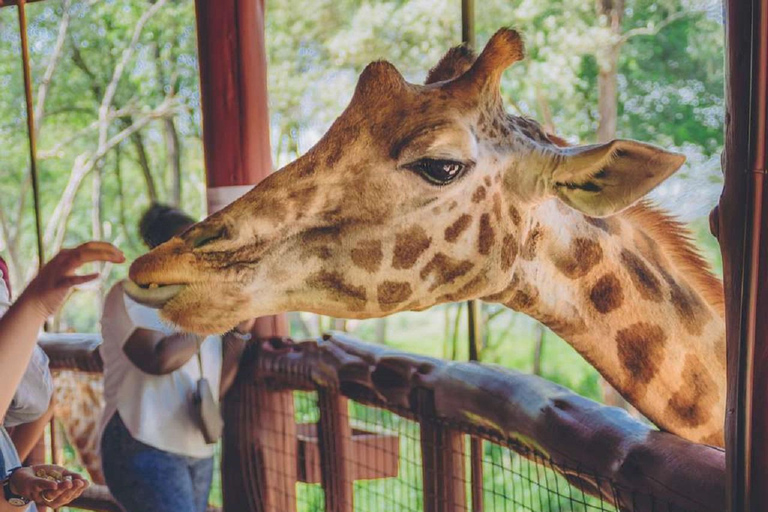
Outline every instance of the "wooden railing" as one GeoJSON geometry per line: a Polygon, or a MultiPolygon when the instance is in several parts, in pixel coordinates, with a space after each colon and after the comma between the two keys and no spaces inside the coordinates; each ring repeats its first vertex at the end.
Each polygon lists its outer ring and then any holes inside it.
{"type": "MultiPolygon", "coordinates": [[[[572,487],[625,511],[668,510],[722,511],[725,503],[725,459],[723,450],[693,443],[668,433],[660,432],[628,415],[624,410],[600,405],[549,381],[496,366],[477,363],[458,363],[420,356],[358,341],[340,333],[296,344],[284,339],[262,340],[246,349],[239,376],[224,404],[226,427],[222,467],[225,510],[247,511],[296,510],[296,482],[317,480],[318,465],[327,511],[352,511],[355,497],[354,487],[364,450],[355,448],[355,438],[349,419],[349,400],[390,411],[419,424],[420,431],[423,509],[427,511],[469,510],[471,501],[476,511],[483,498],[471,495],[482,491],[482,482],[471,485],[450,485],[467,480],[465,442],[467,436],[498,444],[559,473],[572,487]],[[315,434],[295,422],[293,393],[297,390],[316,392],[319,417],[315,434]],[[310,465],[307,461],[309,445],[315,457],[310,465]]],[[[43,342],[53,368],[99,371],[98,340],[67,341],[51,340],[43,342]]],[[[392,476],[392,469],[377,476],[392,476]]]]}

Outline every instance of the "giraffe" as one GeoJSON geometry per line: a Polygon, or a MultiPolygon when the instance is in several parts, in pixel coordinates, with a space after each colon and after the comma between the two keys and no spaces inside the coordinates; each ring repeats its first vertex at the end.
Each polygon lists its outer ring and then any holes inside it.
{"type": "Polygon", "coordinates": [[[185,329],[203,333],[223,332],[245,318],[291,311],[307,311],[336,317],[368,318],[474,298],[500,303],[534,317],[565,339],[641,412],[661,428],[696,442],[722,446],[725,394],[725,340],[722,285],[693,246],[686,228],[642,198],[683,164],[684,157],[644,143],[627,140],[573,147],[558,137],[545,133],[537,122],[505,113],[500,92],[501,72],[523,57],[523,43],[517,31],[501,28],[478,56],[463,46],[451,49],[428,75],[425,85],[408,84],[390,62],[374,61],[363,70],[350,103],[319,142],[304,155],[272,175],[234,203],[132,263],[125,290],[138,301],[160,309],[161,316],[185,329]]]}
{"type": "Polygon", "coordinates": [[[63,427],[67,437],[76,452],[80,462],[90,475],[92,481],[97,484],[105,484],[101,463],[99,441],[99,433],[101,414],[104,406],[103,389],[103,380],[101,375],[71,371],[55,371],[53,376],[55,385],[55,417],[63,427]]]}

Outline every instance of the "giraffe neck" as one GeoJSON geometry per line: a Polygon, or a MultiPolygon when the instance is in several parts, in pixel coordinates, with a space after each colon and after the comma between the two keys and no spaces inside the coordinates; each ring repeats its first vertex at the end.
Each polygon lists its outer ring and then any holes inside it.
{"type": "MultiPolygon", "coordinates": [[[[536,207],[523,225],[520,252],[502,301],[510,308],[524,312],[544,323],[569,343],[587,360],[633,405],[661,428],[692,440],[722,446],[725,397],[725,327],[722,313],[711,297],[716,294],[717,282],[711,275],[699,278],[690,272],[701,261],[691,252],[692,263],[686,263],[684,250],[670,245],[669,229],[679,230],[680,226],[659,213],[642,206],[610,219],[592,219],[551,200],[536,207]],[[703,290],[702,282],[715,289],[703,290]]],[[[689,242],[680,236],[679,243],[688,249],[689,242]]]]}

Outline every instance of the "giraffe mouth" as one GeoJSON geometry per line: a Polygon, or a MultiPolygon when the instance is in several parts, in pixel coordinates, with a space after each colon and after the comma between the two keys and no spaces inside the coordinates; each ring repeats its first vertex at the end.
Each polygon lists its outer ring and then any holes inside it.
{"type": "Polygon", "coordinates": [[[158,309],[162,307],[187,287],[183,284],[161,285],[152,284],[145,286],[136,284],[133,280],[128,279],[124,281],[124,291],[130,298],[139,303],[146,306],[158,309]]]}

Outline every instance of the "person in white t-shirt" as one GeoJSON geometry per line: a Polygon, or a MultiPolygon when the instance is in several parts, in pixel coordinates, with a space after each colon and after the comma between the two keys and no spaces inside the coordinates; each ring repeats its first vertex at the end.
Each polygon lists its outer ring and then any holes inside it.
{"type": "MultiPolygon", "coordinates": [[[[212,478],[214,445],[207,442],[192,406],[192,396],[201,377],[207,380],[216,403],[232,382],[253,322],[245,322],[226,335],[202,337],[194,334],[179,332],[160,318],[157,311],[135,302],[123,293],[123,283],[117,283],[106,296],[102,320],[103,343],[100,349],[104,365],[104,386],[105,408],[102,420],[101,452],[104,475],[110,491],[127,512],[205,512],[212,478]]],[[[141,237],[151,249],[188,228],[194,221],[182,211],[155,203],[143,216],[140,225],[141,237]]]]}

